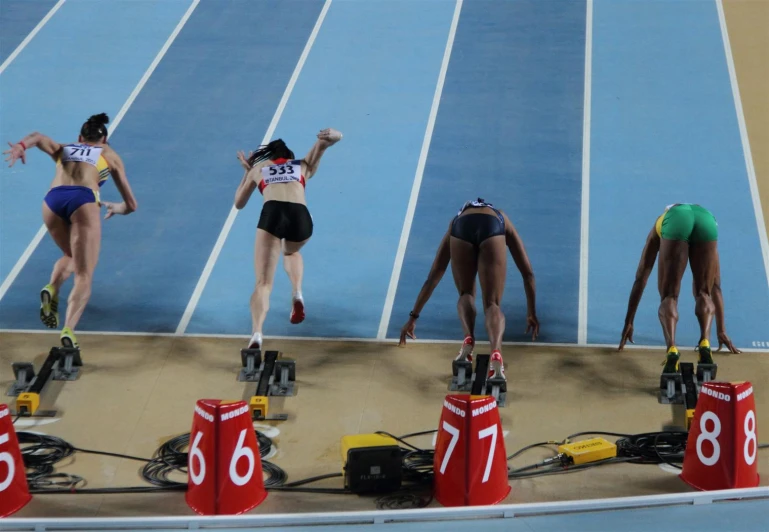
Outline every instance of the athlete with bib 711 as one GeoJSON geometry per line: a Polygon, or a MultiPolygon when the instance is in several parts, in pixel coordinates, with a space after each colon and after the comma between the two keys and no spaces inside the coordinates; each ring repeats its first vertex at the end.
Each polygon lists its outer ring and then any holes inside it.
{"type": "Polygon", "coordinates": [[[26,150],[35,147],[52,157],[56,165],[55,177],[42,205],[44,222],[50,235],[64,255],[55,263],[49,283],[41,291],[40,320],[50,328],[59,328],[58,295],[62,284],[75,272],[74,288],[69,296],[65,321],[61,334],[61,342],[64,347],[79,347],[74,330],[84,311],[91,294],[92,277],[99,257],[101,238],[100,205],[107,207],[106,220],[116,214],[128,215],[137,209],[137,202],[129,185],[121,158],[107,143],[109,117],[104,113],[90,117],[82,126],[77,143],[61,144],[40,133],[31,133],[5,151],[10,167],[19,159],[26,164],[26,150]],[[100,202],[99,190],[111,174],[124,201],[120,203],[100,202]]]}

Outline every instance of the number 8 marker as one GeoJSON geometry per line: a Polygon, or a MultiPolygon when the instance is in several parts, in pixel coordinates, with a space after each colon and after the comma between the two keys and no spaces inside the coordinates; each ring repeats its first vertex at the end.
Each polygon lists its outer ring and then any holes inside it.
{"type": "Polygon", "coordinates": [[[747,465],[753,465],[757,454],[757,447],[756,424],[755,413],[753,410],[749,410],[744,421],[744,428],[746,439],[744,446],[744,458],[747,465]],[[753,448],[752,455],[749,451],[751,441],[753,444],[753,448]]]}
{"type": "Polygon", "coordinates": [[[720,420],[717,415],[710,411],[706,411],[702,416],[700,420],[700,427],[701,433],[698,437],[696,443],[696,450],[698,457],[703,464],[707,466],[711,466],[717,463],[720,457],[720,446],[717,439],[721,432],[721,425],[720,420]],[[713,446],[713,454],[709,457],[705,457],[702,451],[702,445],[704,441],[709,441],[713,446]],[[712,421],[714,426],[712,431],[708,431],[706,424],[708,420],[712,421]]]}

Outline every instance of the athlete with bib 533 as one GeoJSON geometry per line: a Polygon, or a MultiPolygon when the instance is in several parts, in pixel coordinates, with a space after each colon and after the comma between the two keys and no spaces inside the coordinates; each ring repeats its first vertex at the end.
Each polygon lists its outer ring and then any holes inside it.
{"type": "Polygon", "coordinates": [[[724,307],[721,286],[719,257],[717,248],[718,226],[713,214],[703,207],[693,204],[674,204],[666,208],[663,214],[659,216],[647,237],[630,296],[626,318],[619,349],[623,349],[627,341],[633,342],[633,320],[647,281],[659,252],[658,287],[661,300],[658,312],[667,347],[667,356],[663,373],[679,373],[679,355],[675,338],[678,317],[677,303],[682,279],[688,262],[691,266],[696,315],[700,326],[699,363],[712,364],[713,360],[709,341],[713,317],[716,317],[719,351],[724,344],[732,353],[741,353],[734,346],[726,333],[724,319],[724,307]]]}
{"type": "Polygon", "coordinates": [[[262,329],[269,307],[269,301],[276,268],[282,251],[284,267],[292,285],[292,307],[289,320],[293,324],[301,323],[305,317],[305,310],[301,287],[303,275],[303,260],[300,251],[313,234],[313,221],[306,205],[305,190],[306,181],[316,173],[321,159],[326,149],[342,139],[342,133],[333,129],[324,129],[318,133],[316,142],[304,159],[297,160],[292,152],[281,139],[275,140],[251,153],[247,158],[242,151],[237,154],[245,172],[235,195],[235,207],[242,210],[257,187],[265,199],[257,227],[255,247],[255,263],[256,285],[250,301],[252,320],[252,336],[248,347],[262,349],[262,329]]]}
{"type": "Polygon", "coordinates": [[[416,320],[443,276],[450,262],[454,280],[459,296],[457,308],[465,339],[456,360],[472,360],[475,338],[474,334],[476,314],[475,303],[476,275],[481,285],[486,328],[492,352],[490,359],[489,378],[505,378],[501,349],[505,325],[505,318],[500,307],[506,279],[508,249],[522,275],[527,301],[527,334],[532,333],[532,341],[539,335],[539,324],[536,314],[535,295],[536,291],[534,273],[522,241],[514,226],[503,212],[480,198],[475,201],[468,201],[452,220],[440,244],[430,271],[406,323],[401,330],[399,346],[405,345],[407,336],[415,340],[416,320]]]}
{"type": "Polygon", "coordinates": [[[40,316],[43,323],[50,328],[59,328],[58,297],[61,285],[75,272],[74,287],[69,296],[65,321],[61,334],[61,342],[64,347],[79,347],[74,330],[84,311],[91,294],[92,279],[100,251],[101,232],[100,205],[107,206],[106,220],[116,214],[126,215],[136,210],[137,204],[129,185],[121,158],[107,143],[108,132],[106,126],[110,121],[104,113],[90,117],[83,125],[77,143],[61,144],[40,133],[29,134],[5,152],[10,167],[19,159],[26,164],[26,150],[35,147],[52,157],[56,164],[55,176],[42,205],[43,219],[49,233],[64,255],[55,263],[49,283],[42,290],[40,316]],[[120,203],[100,202],[99,189],[111,174],[124,201],[120,203]]]}

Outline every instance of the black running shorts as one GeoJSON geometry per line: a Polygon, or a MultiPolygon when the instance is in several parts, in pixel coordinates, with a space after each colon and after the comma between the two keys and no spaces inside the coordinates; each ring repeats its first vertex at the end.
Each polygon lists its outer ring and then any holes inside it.
{"type": "Polygon", "coordinates": [[[483,213],[473,213],[455,217],[452,223],[450,235],[454,237],[472,244],[477,248],[485,240],[491,237],[505,234],[505,227],[504,220],[501,215],[497,216],[483,213]]]}
{"type": "Polygon", "coordinates": [[[263,230],[278,238],[293,242],[300,242],[309,239],[313,232],[313,222],[309,211],[305,205],[298,203],[269,200],[264,203],[258,224],[258,228],[263,230]]]}

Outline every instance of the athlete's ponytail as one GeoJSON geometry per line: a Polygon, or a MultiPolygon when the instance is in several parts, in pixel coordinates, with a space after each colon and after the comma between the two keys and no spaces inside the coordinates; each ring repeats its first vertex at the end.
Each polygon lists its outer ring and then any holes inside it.
{"type": "Polygon", "coordinates": [[[288,159],[294,159],[295,157],[294,153],[288,148],[282,139],[277,139],[265,145],[260,146],[257,150],[252,153],[248,160],[249,165],[253,167],[256,164],[262,161],[279,159],[283,158],[288,159]]]}
{"type": "Polygon", "coordinates": [[[106,125],[109,123],[109,117],[104,113],[99,113],[101,114],[91,116],[82,126],[80,134],[84,140],[92,142],[99,141],[103,137],[107,137],[108,133],[106,125]]]}

